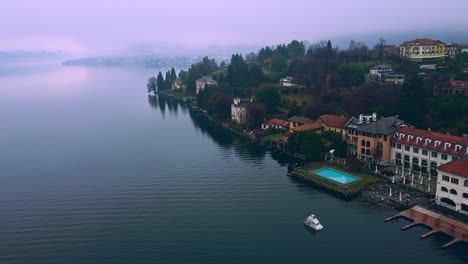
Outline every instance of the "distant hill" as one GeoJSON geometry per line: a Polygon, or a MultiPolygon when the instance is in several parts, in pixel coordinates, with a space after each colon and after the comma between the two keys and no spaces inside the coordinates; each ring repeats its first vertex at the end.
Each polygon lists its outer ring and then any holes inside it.
{"type": "Polygon", "coordinates": [[[23,62],[37,61],[52,60],[60,60],[66,57],[64,53],[57,51],[58,52],[44,51],[27,51],[19,50],[17,51],[0,51],[0,64],[7,64],[23,62]]]}
{"type": "Polygon", "coordinates": [[[156,68],[161,69],[173,67],[179,69],[185,69],[191,67],[189,66],[201,59],[198,57],[180,57],[166,58],[149,55],[141,55],[137,56],[112,56],[90,57],[68,60],[63,62],[63,65],[72,66],[97,67],[111,67],[134,68],[156,68]]]}

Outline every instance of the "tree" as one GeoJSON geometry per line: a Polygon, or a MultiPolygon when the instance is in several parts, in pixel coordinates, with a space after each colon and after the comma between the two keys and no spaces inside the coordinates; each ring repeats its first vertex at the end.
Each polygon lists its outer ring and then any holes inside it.
{"type": "Polygon", "coordinates": [[[287,50],[287,54],[289,59],[296,59],[301,58],[303,57],[305,53],[305,49],[304,44],[296,40],[294,40],[289,44],[288,44],[286,48],[287,50]]]}
{"type": "Polygon", "coordinates": [[[164,78],[160,70],[157,77],[157,86],[158,90],[163,90],[165,89],[165,85],[164,78]]]}
{"type": "Polygon", "coordinates": [[[212,113],[217,116],[223,118],[229,118],[231,115],[231,106],[233,99],[231,96],[225,94],[219,93],[212,97],[211,108],[212,113]]]}
{"type": "Polygon", "coordinates": [[[268,87],[258,91],[255,97],[256,101],[265,105],[268,112],[269,113],[274,113],[281,102],[281,95],[278,89],[274,87],[268,87]]]}
{"type": "Polygon", "coordinates": [[[379,61],[383,61],[382,60],[384,56],[385,50],[386,40],[382,38],[380,38],[377,43],[374,47],[374,51],[375,49],[377,53],[377,57],[379,61]]]}
{"type": "Polygon", "coordinates": [[[250,128],[255,128],[260,126],[264,120],[266,115],[266,106],[260,103],[253,103],[255,104],[250,104],[247,108],[247,127],[250,128]]]}
{"type": "Polygon", "coordinates": [[[243,58],[242,55],[238,54],[234,54],[231,59],[231,63],[228,68],[228,76],[230,85],[237,87],[244,86],[242,85],[246,84],[249,78],[248,67],[243,58]]]}
{"type": "Polygon", "coordinates": [[[292,134],[288,137],[287,147],[290,152],[303,154],[308,161],[320,161],[324,154],[322,150],[322,139],[320,135],[313,131],[304,131],[300,132],[296,132],[292,134]]]}
{"type": "Polygon", "coordinates": [[[155,92],[156,90],[157,84],[156,79],[153,75],[153,77],[150,77],[148,80],[147,86],[148,92],[155,92]]]}
{"type": "Polygon", "coordinates": [[[166,89],[170,89],[172,85],[171,76],[171,75],[170,71],[167,71],[165,77],[165,87],[166,89]]]}
{"type": "Polygon", "coordinates": [[[177,79],[177,75],[175,70],[176,69],[172,68],[170,73],[170,77],[171,83],[175,81],[177,79]]]}

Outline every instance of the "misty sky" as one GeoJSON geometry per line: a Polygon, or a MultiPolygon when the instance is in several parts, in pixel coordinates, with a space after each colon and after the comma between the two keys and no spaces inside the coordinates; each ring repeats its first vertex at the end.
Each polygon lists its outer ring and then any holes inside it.
{"type": "Polygon", "coordinates": [[[226,0],[99,0],[0,0],[0,50],[34,49],[39,50],[61,50],[82,53],[123,50],[132,47],[141,47],[160,43],[169,45],[199,48],[210,45],[254,44],[275,44],[289,41],[293,39],[316,41],[329,37],[357,34],[394,32],[408,30],[444,29],[466,30],[468,26],[468,0],[446,0],[442,1],[424,0],[386,1],[364,0],[238,0],[232,1],[226,0]]]}

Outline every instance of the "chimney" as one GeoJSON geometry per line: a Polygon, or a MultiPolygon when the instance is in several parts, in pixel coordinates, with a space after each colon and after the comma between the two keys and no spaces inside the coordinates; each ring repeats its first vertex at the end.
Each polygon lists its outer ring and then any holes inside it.
{"type": "Polygon", "coordinates": [[[431,131],[431,129],[429,127],[428,130],[429,134],[431,131]]]}
{"type": "Polygon", "coordinates": [[[360,114],[359,117],[359,122],[363,122],[364,121],[364,117],[363,114],[360,114]]]}
{"type": "Polygon", "coordinates": [[[373,121],[377,121],[377,114],[375,111],[372,116],[373,120],[373,121]]]}

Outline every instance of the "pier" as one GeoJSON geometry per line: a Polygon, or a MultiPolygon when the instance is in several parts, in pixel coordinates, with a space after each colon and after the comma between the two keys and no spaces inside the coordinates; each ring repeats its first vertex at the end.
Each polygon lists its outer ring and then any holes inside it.
{"type": "Polygon", "coordinates": [[[391,221],[397,218],[402,217],[406,218],[413,221],[412,223],[402,227],[402,230],[406,230],[412,227],[419,225],[423,225],[433,229],[431,231],[420,236],[421,239],[428,237],[436,233],[440,232],[444,233],[453,237],[451,241],[441,247],[446,248],[456,243],[463,242],[468,242],[468,225],[462,223],[441,215],[418,206],[415,206],[411,208],[403,211],[394,216],[388,218],[384,220],[386,222],[391,221]]]}

